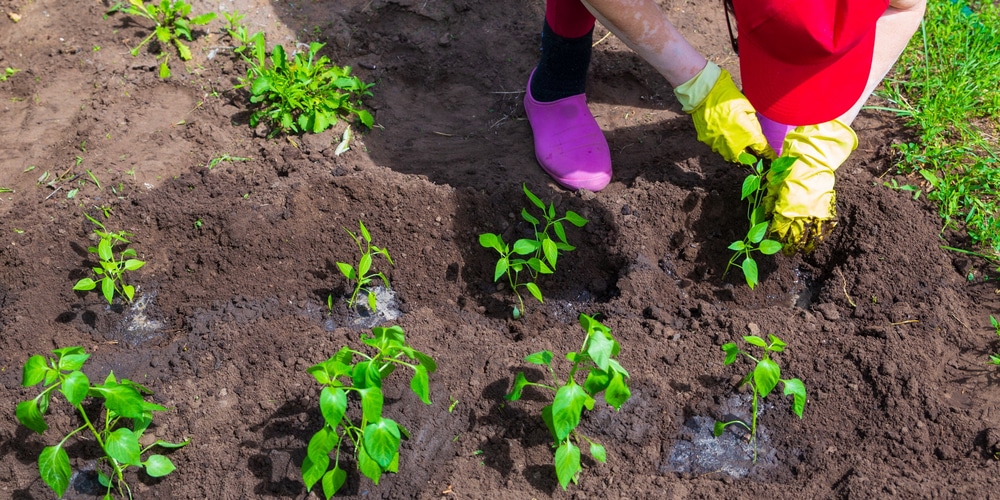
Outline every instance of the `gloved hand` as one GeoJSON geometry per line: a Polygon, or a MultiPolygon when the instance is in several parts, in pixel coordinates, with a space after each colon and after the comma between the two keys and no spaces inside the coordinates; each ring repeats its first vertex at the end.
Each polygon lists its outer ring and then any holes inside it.
{"type": "Polygon", "coordinates": [[[857,136],[849,126],[837,119],[823,124],[798,127],[788,133],[783,144],[783,156],[795,157],[796,161],[791,165],[787,177],[776,183],[769,182],[764,202],[765,208],[774,214],[770,229],[771,238],[781,242],[785,253],[791,254],[797,251],[810,252],[836,226],[835,171],[848,157],[858,144],[857,136]]]}
{"type": "Polygon", "coordinates": [[[693,78],[673,90],[684,111],[692,116],[699,141],[704,143],[728,161],[736,162],[740,153],[749,148],[755,156],[761,157],[774,158],[774,153],[763,134],[754,109],[745,96],[736,87],[729,72],[709,61],[707,66],[693,78]]]}

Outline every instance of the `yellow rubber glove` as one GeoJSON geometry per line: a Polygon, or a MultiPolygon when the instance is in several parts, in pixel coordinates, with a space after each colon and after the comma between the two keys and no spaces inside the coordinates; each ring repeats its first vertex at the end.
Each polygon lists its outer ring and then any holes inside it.
{"type": "Polygon", "coordinates": [[[797,127],[786,136],[783,145],[783,156],[791,156],[797,159],[791,166],[788,176],[776,184],[769,183],[767,196],[764,201],[766,209],[774,212],[770,230],[771,238],[781,242],[785,253],[810,252],[836,225],[835,171],[848,157],[858,144],[857,136],[849,126],[837,119],[823,124],[797,127]]]}
{"type": "Polygon", "coordinates": [[[748,149],[757,157],[775,158],[774,153],[763,134],[754,109],[747,99],[736,86],[729,72],[709,61],[707,66],[693,78],[673,90],[684,111],[692,116],[697,133],[697,138],[728,161],[737,162],[739,154],[748,149]]]}

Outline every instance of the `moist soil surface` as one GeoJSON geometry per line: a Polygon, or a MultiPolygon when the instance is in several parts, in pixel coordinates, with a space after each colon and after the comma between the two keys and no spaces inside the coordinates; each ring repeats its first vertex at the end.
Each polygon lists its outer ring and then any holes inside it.
{"type": "MultiPolygon", "coordinates": [[[[194,2],[193,13],[239,10],[251,31],[264,30],[271,44],[322,41],[324,54],[376,86],[366,104],[376,119],[372,131],[355,124],[349,151],[336,155],[346,122],[318,135],[267,137],[267,130],[248,127],[248,94],[234,87],[246,70],[221,32],[222,17],[195,34],[192,62],[172,58],[173,78],[157,78],[155,45],[133,57],[128,51],[151,32],[148,22],[106,12],[110,5],[91,0],[0,0],[0,66],[22,70],[0,84],[0,186],[7,189],[0,204],[0,498],[53,498],[34,464],[39,452],[80,423],[60,395],[52,399],[48,432],[38,436],[15,420],[14,405],[39,393],[20,384],[24,360],[59,347],[82,346],[91,356],[84,370],[93,381],[114,374],[144,384],[168,411],[157,413],[149,434],[168,441],[192,440],[188,446],[168,453],[178,470],[158,480],[130,468],[126,475],[137,498],[311,498],[299,474],[309,437],[320,428],[319,386],[305,370],[348,345],[361,349],[360,338],[374,324],[403,326],[411,345],[438,360],[430,381],[432,406],[419,402],[402,371],[385,380],[385,414],[411,430],[401,449],[399,470],[373,485],[344,451],[348,480],[339,496],[365,498],[989,498],[1000,484],[1000,391],[988,355],[1000,349],[988,319],[1000,311],[1000,292],[991,267],[940,246],[968,247],[961,235],[943,231],[933,206],[882,183],[918,184],[917,179],[894,177],[894,143],[908,141],[902,122],[890,115],[865,110],[855,124],[861,145],[838,173],[839,226],[812,255],[761,257],[759,286],[749,289],[738,269],[726,273],[728,245],[746,232],[746,209],[738,195],[745,172],[701,146],[666,81],[611,35],[596,45],[588,85],[590,105],[610,143],[615,170],[612,183],[601,192],[570,192],[555,185],[537,165],[522,103],[524,84],[537,59],[544,2],[364,0],[272,2],[261,0],[194,2]],[[583,419],[579,430],[607,447],[607,464],[585,458],[579,482],[564,493],[556,480],[550,436],[539,414],[552,395],[532,388],[520,402],[504,401],[519,370],[535,381],[547,376],[523,357],[548,348],[565,375],[565,354],[583,343],[579,314],[597,315],[621,343],[620,362],[631,374],[632,397],[617,412],[601,400],[583,419]],[[479,233],[499,233],[509,242],[529,235],[522,183],[561,212],[572,209],[590,222],[566,232],[577,249],[560,257],[557,272],[538,281],[546,302],[526,298],[526,318],[513,320],[511,289],[492,280],[497,255],[478,244],[479,233]],[[749,334],[781,336],[789,347],[777,356],[784,377],[803,379],[810,398],[801,421],[790,412],[790,399],[776,392],[761,405],[758,462],[736,426],[717,440],[709,434],[714,419],[750,417],[747,388],[736,388],[750,361],[724,366],[721,345],[749,334]],[[84,213],[132,234],[131,245],[147,265],[127,276],[138,289],[132,306],[71,288],[96,263],[88,252],[94,227],[84,213]],[[361,257],[345,228],[355,231],[360,218],[396,265],[375,259],[395,293],[378,317],[367,317],[345,305],[351,289],[335,263],[361,257]]],[[[720,3],[663,1],[663,7],[696,47],[738,75],[720,3]]],[[[74,438],[68,446],[75,475],[65,498],[99,498],[94,476],[98,455],[93,442],[74,438]]]]}

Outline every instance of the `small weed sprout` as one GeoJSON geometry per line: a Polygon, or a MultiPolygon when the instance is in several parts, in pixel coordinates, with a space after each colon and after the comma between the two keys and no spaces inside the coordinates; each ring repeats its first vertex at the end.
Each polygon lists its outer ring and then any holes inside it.
{"type": "MultiPolygon", "coordinates": [[[[137,56],[140,49],[155,37],[163,45],[172,44],[176,47],[179,56],[184,62],[192,59],[190,48],[183,42],[182,38],[188,41],[193,41],[191,26],[205,25],[217,17],[214,12],[203,14],[191,19],[189,15],[192,7],[182,0],[160,0],[159,4],[155,2],[145,3],[141,0],[128,0],[128,4],[120,2],[112,7],[107,13],[122,12],[147,19],[155,23],[154,31],[130,51],[133,56],[137,56]]],[[[157,57],[161,59],[159,73],[160,78],[165,79],[170,77],[170,70],[168,64],[169,55],[164,51],[157,57]]]]}
{"type": "Polygon", "coordinates": [[[99,242],[97,246],[88,247],[88,252],[98,255],[100,266],[91,268],[99,279],[95,280],[89,277],[81,279],[73,286],[73,290],[84,291],[93,290],[100,284],[102,294],[111,305],[116,294],[124,297],[127,303],[132,303],[135,291],[134,286],[127,284],[124,279],[124,272],[129,271],[134,271],[144,266],[145,262],[136,258],[136,251],[131,248],[123,249],[116,258],[113,248],[117,244],[130,244],[127,238],[133,235],[124,231],[112,232],[108,231],[103,223],[85,214],[86,218],[99,227],[93,233],[99,237],[99,242]]]}
{"type": "Polygon", "coordinates": [[[7,81],[8,78],[21,71],[22,70],[11,67],[6,67],[4,71],[0,75],[0,82],[7,81]]]}
{"type": "Polygon", "coordinates": [[[765,238],[770,223],[767,219],[767,211],[763,201],[768,183],[773,184],[779,183],[790,173],[790,167],[795,161],[795,157],[781,157],[772,162],[769,169],[764,169],[763,160],[757,160],[751,155],[742,152],[739,159],[742,164],[750,167],[752,171],[743,181],[741,200],[749,200],[747,216],[751,226],[743,239],[734,242],[727,247],[736,253],[730,258],[725,273],[733,266],[741,269],[749,287],[753,289],[758,283],[758,266],[751,253],[759,251],[762,255],[772,255],[782,250],[782,243],[765,238]],[[740,264],[735,262],[742,257],[740,264]]]}
{"type": "Polygon", "coordinates": [[[716,437],[721,436],[727,426],[737,424],[749,430],[754,449],[754,463],[757,459],[757,421],[759,400],[764,398],[772,392],[780,381],[784,386],[783,394],[793,396],[792,410],[801,420],[807,399],[806,390],[802,381],[797,378],[785,380],[780,378],[780,366],[770,357],[770,353],[783,352],[787,344],[774,335],[769,335],[770,344],[758,336],[743,336],[744,341],[763,350],[763,357],[758,359],[739,349],[735,343],[727,343],[721,347],[726,355],[724,363],[727,366],[735,362],[741,354],[753,361],[756,366],[740,382],[739,387],[749,383],[752,390],[752,417],[750,426],[741,420],[722,422],[717,421],[714,426],[713,433],[716,437]]]}
{"type": "Polygon", "coordinates": [[[546,366],[553,379],[553,385],[528,381],[522,371],[517,374],[512,390],[505,398],[510,401],[519,400],[525,387],[537,387],[555,392],[553,403],[541,409],[541,417],[555,439],[555,469],[561,487],[565,490],[570,482],[577,483],[582,469],[579,445],[586,441],[592,457],[603,464],[606,460],[606,450],[603,446],[576,430],[584,409],[593,410],[597,395],[603,392],[605,401],[618,411],[631,395],[628,383],[629,373],[614,359],[618,354],[621,346],[613,337],[609,328],[586,314],[580,314],[579,322],[587,334],[579,352],[570,352],[565,357],[573,363],[565,381],[560,380],[552,366],[553,353],[547,350],[534,353],[525,358],[526,362],[546,366]],[[582,386],[576,380],[583,380],[582,386]]]}
{"type": "Polygon", "coordinates": [[[383,282],[386,288],[390,288],[388,278],[381,272],[372,272],[373,259],[374,255],[382,255],[392,266],[394,264],[386,248],[380,248],[371,244],[372,239],[369,232],[363,222],[359,220],[359,234],[354,233],[348,229],[344,228],[354,241],[361,255],[357,268],[345,262],[337,262],[338,268],[347,279],[354,284],[352,293],[348,301],[348,306],[353,309],[357,306],[358,295],[362,291],[366,292],[369,311],[375,312],[377,302],[375,294],[368,285],[377,278],[383,282]]]}
{"type": "Polygon", "coordinates": [[[344,346],[332,358],[311,367],[307,370],[323,388],[319,398],[320,411],[324,420],[324,426],[313,435],[308,444],[306,457],[301,468],[303,480],[308,490],[320,481],[326,499],[331,498],[346,481],[347,474],[339,465],[341,448],[348,440],[354,449],[358,470],[377,485],[385,472],[397,472],[399,465],[399,447],[402,437],[409,437],[409,432],[393,420],[382,415],[384,400],[382,389],[383,380],[399,366],[413,370],[410,387],[423,403],[430,405],[429,374],[436,371],[436,364],[432,358],[408,345],[402,327],[373,327],[371,336],[362,336],[362,343],[378,351],[374,356],[344,346]],[[361,411],[360,420],[353,420],[348,415],[348,395],[353,393],[360,401],[361,411]],[[330,470],[330,454],[335,451],[335,458],[330,470]]]}
{"type": "MultiPolygon", "coordinates": [[[[991,325],[994,329],[996,335],[1000,338],[1000,320],[996,319],[994,316],[990,315],[989,317],[991,325]]],[[[996,365],[1000,365],[1000,354],[991,354],[990,357],[990,364],[996,365]]]]}
{"type": "Polygon", "coordinates": [[[118,380],[111,372],[102,384],[93,384],[81,370],[89,356],[82,347],[69,347],[52,350],[56,357],[48,359],[40,355],[31,356],[23,366],[22,385],[27,388],[43,382],[44,388],[35,398],[18,403],[15,413],[19,422],[42,436],[48,428],[44,417],[54,392],[58,391],[77,412],[84,424],[65,435],[56,445],[44,447],[38,458],[40,477],[61,499],[70,484],[72,471],[65,445],[69,438],[85,430],[90,432],[103,454],[98,463],[98,482],[107,489],[103,498],[110,499],[112,488],[123,497],[132,498],[132,491],[124,478],[124,473],[129,466],[141,467],[151,478],[169,475],[176,468],[167,456],[155,454],[142,458],[153,447],[172,449],[186,446],[191,440],[175,443],[158,440],[144,447],[140,444],[144,431],[152,424],[153,412],[166,411],[164,407],[145,401],[143,396],[153,394],[141,385],[126,379],[118,380]],[[94,407],[86,402],[87,397],[103,402],[100,418],[91,420],[87,410],[94,414],[94,407]]]}
{"type": "Polygon", "coordinates": [[[249,88],[250,95],[249,99],[254,108],[249,119],[249,126],[256,127],[263,122],[271,128],[270,137],[286,131],[296,134],[309,132],[320,133],[338,122],[339,117],[356,116],[365,127],[372,128],[373,118],[369,112],[360,108],[360,99],[372,95],[369,90],[374,84],[364,83],[357,77],[351,75],[351,67],[331,65],[328,57],[316,55],[325,44],[315,42],[310,44],[307,52],[299,52],[289,56],[281,45],[276,45],[267,58],[264,33],[257,33],[249,38],[244,46],[246,50],[239,51],[249,65],[246,77],[240,79],[239,88],[249,88]]]}
{"type": "Polygon", "coordinates": [[[567,252],[575,249],[567,240],[564,221],[578,227],[583,227],[588,221],[573,211],[566,211],[564,216],[558,218],[554,204],[545,204],[524,185],[522,190],[534,206],[541,210],[544,223],[540,231],[541,220],[529,213],[526,208],[522,208],[521,217],[533,226],[533,238],[525,238],[516,240],[511,248],[504,242],[501,235],[492,233],[479,234],[479,242],[482,247],[493,249],[500,255],[495,267],[494,282],[506,275],[509,283],[518,301],[518,305],[513,308],[513,318],[518,319],[525,313],[525,305],[519,289],[524,287],[539,303],[544,303],[543,296],[536,282],[540,274],[552,274],[555,270],[560,252],[567,252]],[[528,275],[527,279],[521,274],[523,271],[528,275]],[[557,239],[552,239],[551,230],[557,239]]]}

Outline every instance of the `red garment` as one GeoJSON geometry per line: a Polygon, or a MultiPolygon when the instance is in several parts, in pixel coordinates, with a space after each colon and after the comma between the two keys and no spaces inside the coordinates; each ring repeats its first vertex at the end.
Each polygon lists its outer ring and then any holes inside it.
{"type": "Polygon", "coordinates": [[[562,37],[571,39],[581,37],[588,34],[595,24],[595,18],[579,0],[547,0],[545,18],[553,32],[562,37]]]}
{"type": "Polygon", "coordinates": [[[758,112],[775,121],[792,125],[812,125],[835,119],[853,106],[863,93],[870,74],[874,45],[876,22],[888,7],[889,0],[733,0],[737,23],[741,76],[744,93],[758,112]]]}

